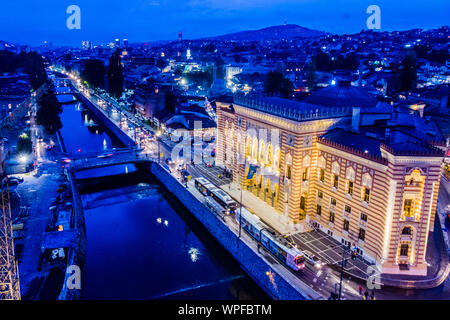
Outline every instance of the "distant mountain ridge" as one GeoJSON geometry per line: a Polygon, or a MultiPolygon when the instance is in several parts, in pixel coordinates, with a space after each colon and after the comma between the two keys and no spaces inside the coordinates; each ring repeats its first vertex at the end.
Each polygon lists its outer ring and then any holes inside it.
{"type": "Polygon", "coordinates": [[[291,40],[300,37],[305,38],[309,38],[321,36],[328,34],[328,33],[321,31],[310,29],[294,24],[286,24],[282,25],[267,27],[262,29],[254,30],[243,31],[212,37],[201,38],[207,40],[227,40],[246,41],[244,40],[253,41],[278,40],[282,39],[291,40]]]}

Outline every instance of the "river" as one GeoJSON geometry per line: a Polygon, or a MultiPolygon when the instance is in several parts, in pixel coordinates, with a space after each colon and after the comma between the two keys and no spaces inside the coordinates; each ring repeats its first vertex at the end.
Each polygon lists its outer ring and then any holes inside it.
{"type": "MultiPolygon", "coordinates": [[[[168,193],[149,173],[132,165],[89,170],[78,173],[76,177],[85,210],[87,244],[85,272],[85,282],[83,292],[83,299],[268,299],[267,295],[243,271],[233,259],[198,222],[185,209],[172,194],[168,193]]],[[[80,103],[63,104],[61,137],[67,152],[72,153],[100,152],[103,150],[122,146],[90,112],[80,103]]],[[[70,101],[70,97],[62,94],[59,101],[70,101]]]]}

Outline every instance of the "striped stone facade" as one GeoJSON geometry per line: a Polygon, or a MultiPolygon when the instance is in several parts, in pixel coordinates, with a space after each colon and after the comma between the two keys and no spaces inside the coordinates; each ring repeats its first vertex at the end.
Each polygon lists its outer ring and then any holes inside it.
{"type": "Polygon", "coordinates": [[[293,223],[305,223],[320,229],[344,244],[355,247],[362,256],[377,263],[384,273],[424,275],[427,269],[425,258],[428,233],[433,229],[442,159],[439,154],[411,155],[397,155],[388,147],[381,148],[382,157],[377,157],[319,138],[334,127],[350,128],[351,116],[341,115],[329,118],[311,117],[298,121],[234,103],[231,109],[229,104],[217,102],[217,113],[216,162],[232,169],[234,182],[239,184],[274,207],[280,214],[288,216],[293,223]],[[249,165],[257,165],[259,169],[251,182],[246,179],[249,165]],[[337,180],[335,188],[335,175],[337,180]]]}

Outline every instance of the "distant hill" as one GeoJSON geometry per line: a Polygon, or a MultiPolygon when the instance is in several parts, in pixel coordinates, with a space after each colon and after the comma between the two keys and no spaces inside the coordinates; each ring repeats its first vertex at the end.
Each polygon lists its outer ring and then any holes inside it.
{"type": "Polygon", "coordinates": [[[209,40],[219,40],[254,41],[277,40],[284,39],[289,40],[300,37],[303,38],[308,38],[321,36],[328,34],[322,31],[314,30],[299,26],[295,24],[287,24],[285,25],[273,26],[257,30],[242,31],[240,32],[222,35],[214,37],[208,37],[202,39],[209,40]]]}

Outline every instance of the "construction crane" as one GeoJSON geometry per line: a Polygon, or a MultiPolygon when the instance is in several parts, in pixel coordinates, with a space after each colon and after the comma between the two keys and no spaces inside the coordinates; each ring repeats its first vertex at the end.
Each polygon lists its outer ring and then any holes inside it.
{"type": "Polygon", "coordinates": [[[7,178],[1,182],[1,205],[0,228],[0,300],[21,300],[18,267],[16,260],[15,261],[11,211],[9,187],[8,187],[7,178]]]}

